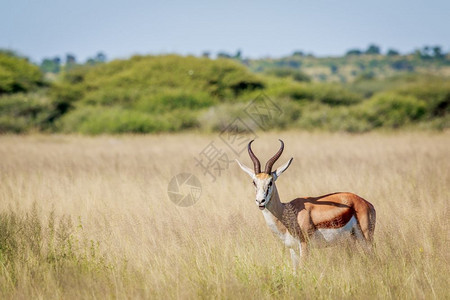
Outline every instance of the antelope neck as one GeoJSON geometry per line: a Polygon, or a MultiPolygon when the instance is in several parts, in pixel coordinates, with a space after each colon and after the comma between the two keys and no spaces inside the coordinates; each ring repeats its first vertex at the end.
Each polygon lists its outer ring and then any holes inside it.
{"type": "Polygon", "coordinates": [[[275,183],[273,183],[273,188],[272,195],[269,202],[266,205],[266,209],[274,216],[279,220],[282,221],[282,217],[284,212],[285,206],[280,200],[279,196],[275,183]]]}

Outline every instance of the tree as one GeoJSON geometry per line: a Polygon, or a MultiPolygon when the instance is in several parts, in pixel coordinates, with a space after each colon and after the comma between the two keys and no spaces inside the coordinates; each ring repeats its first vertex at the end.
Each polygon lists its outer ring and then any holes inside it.
{"type": "Polygon", "coordinates": [[[96,63],[95,59],[93,58],[89,58],[86,60],[86,64],[89,65],[95,65],[96,63]]]}
{"type": "Polygon", "coordinates": [[[61,65],[61,58],[58,56],[57,56],[52,59],[55,64],[60,65],[61,65]]]}
{"type": "Polygon", "coordinates": [[[8,49],[1,49],[0,47],[0,55],[5,55],[13,57],[19,57],[21,56],[17,54],[16,51],[8,49]]]}
{"type": "Polygon", "coordinates": [[[434,46],[432,49],[434,58],[436,58],[440,59],[445,57],[445,56],[442,52],[442,50],[440,46],[434,46]]]}
{"type": "Polygon", "coordinates": [[[297,50],[293,52],[292,56],[302,56],[300,57],[305,56],[305,53],[303,51],[297,50]]]}
{"type": "Polygon", "coordinates": [[[66,64],[68,65],[72,64],[76,64],[76,57],[72,54],[66,54],[66,64]]]}
{"type": "Polygon", "coordinates": [[[101,63],[105,63],[106,61],[106,55],[102,52],[98,52],[95,57],[88,58],[86,62],[86,64],[93,65],[101,63]]]}
{"type": "Polygon", "coordinates": [[[336,74],[338,71],[338,66],[334,64],[331,64],[330,66],[330,70],[332,74],[336,74]]]}
{"type": "Polygon", "coordinates": [[[396,50],[392,49],[391,50],[390,48],[387,52],[387,56],[397,56],[401,54],[396,50]]]}
{"type": "Polygon", "coordinates": [[[72,69],[76,64],[76,57],[72,54],[66,54],[66,60],[65,69],[68,70],[72,69]]]}
{"type": "Polygon", "coordinates": [[[105,54],[102,52],[98,52],[95,59],[97,61],[95,62],[102,63],[106,62],[107,59],[105,54]]]}
{"type": "Polygon", "coordinates": [[[51,59],[47,58],[44,58],[40,65],[41,70],[45,73],[59,73],[60,71],[61,64],[61,60],[59,57],[55,57],[51,59]]]}
{"type": "Polygon", "coordinates": [[[292,75],[292,77],[295,81],[304,82],[309,82],[311,81],[311,77],[305,73],[301,71],[296,70],[292,75]]]}
{"type": "Polygon", "coordinates": [[[106,55],[102,52],[98,52],[95,57],[89,57],[86,62],[87,65],[95,65],[101,63],[105,63],[106,61],[106,55]]]}
{"type": "Polygon", "coordinates": [[[355,55],[357,56],[362,54],[362,51],[358,49],[354,48],[356,49],[351,49],[346,52],[346,56],[350,56],[355,55]]]}
{"type": "Polygon", "coordinates": [[[365,54],[372,55],[379,55],[381,53],[380,48],[380,47],[374,44],[370,44],[365,52],[365,54]]]}
{"type": "Polygon", "coordinates": [[[414,71],[414,66],[406,59],[395,60],[391,65],[391,68],[398,71],[407,71],[411,72],[414,71]]]}
{"type": "Polygon", "coordinates": [[[422,53],[424,57],[429,58],[431,57],[431,47],[429,46],[424,46],[423,49],[422,53]]]}
{"type": "Polygon", "coordinates": [[[219,58],[229,58],[233,57],[229,54],[225,52],[222,51],[218,53],[217,56],[219,58]]]}
{"type": "Polygon", "coordinates": [[[238,49],[234,57],[236,59],[241,59],[242,57],[242,52],[239,48],[239,51],[238,49]]]}

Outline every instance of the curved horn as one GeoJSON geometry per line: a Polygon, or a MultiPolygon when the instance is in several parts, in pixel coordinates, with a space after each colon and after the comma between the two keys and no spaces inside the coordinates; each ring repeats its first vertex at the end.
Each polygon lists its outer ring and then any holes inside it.
{"type": "Polygon", "coordinates": [[[251,145],[254,140],[251,140],[248,145],[248,152],[251,159],[253,161],[255,174],[257,174],[261,173],[261,167],[260,162],[253,152],[251,148],[251,145]]]}
{"type": "Polygon", "coordinates": [[[284,149],[284,143],[280,138],[279,140],[281,143],[280,149],[278,151],[266,164],[265,169],[265,173],[267,174],[271,174],[272,167],[277,160],[278,160],[282,153],[284,149]]]}

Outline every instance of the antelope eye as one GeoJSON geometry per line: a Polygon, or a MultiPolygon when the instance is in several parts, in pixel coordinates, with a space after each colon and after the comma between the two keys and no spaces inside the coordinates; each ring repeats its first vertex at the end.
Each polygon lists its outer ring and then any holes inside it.
{"type": "Polygon", "coordinates": [[[252,182],[255,187],[256,187],[256,183],[254,181],[252,182]]]}

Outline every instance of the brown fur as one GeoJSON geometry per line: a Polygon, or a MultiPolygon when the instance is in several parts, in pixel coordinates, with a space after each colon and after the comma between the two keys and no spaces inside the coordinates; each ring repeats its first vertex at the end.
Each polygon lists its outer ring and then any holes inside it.
{"type": "Polygon", "coordinates": [[[265,179],[269,178],[270,175],[269,175],[265,173],[261,173],[254,175],[259,179],[265,179]]]}
{"type": "Polygon", "coordinates": [[[281,232],[289,231],[294,236],[299,237],[301,241],[306,241],[317,229],[328,228],[339,228],[348,223],[352,216],[355,216],[362,233],[367,242],[372,242],[373,234],[375,227],[375,220],[376,214],[373,205],[364,199],[352,193],[335,193],[317,197],[297,198],[288,203],[281,203],[276,187],[275,185],[271,200],[266,207],[276,218],[275,223],[281,232]],[[292,217],[297,221],[293,224],[292,217]]]}
{"type": "MultiPolygon", "coordinates": [[[[284,236],[287,231],[294,237],[300,241],[301,256],[304,260],[308,253],[308,249],[307,245],[314,233],[319,229],[335,229],[344,227],[354,216],[363,237],[363,241],[366,249],[370,249],[375,227],[375,223],[376,213],[373,205],[364,199],[352,193],[336,193],[324,195],[319,197],[297,198],[287,203],[281,203],[275,183],[273,181],[273,188],[271,197],[265,205],[265,208],[270,211],[272,220],[277,228],[278,232],[284,236]]],[[[257,179],[265,184],[264,188],[267,189],[268,181],[273,174],[268,171],[260,173],[259,162],[250,149],[251,141],[248,146],[250,155],[255,165],[255,172],[259,173],[254,175],[257,179]]],[[[284,143],[280,140],[282,146],[275,156],[271,159],[270,163],[273,164],[283,151],[284,143]]],[[[292,157],[282,168],[279,175],[287,169],[292,161],[292,157]]],[[[239,163],[242,169],[251,175],[251,171],[248,170],[239,163]]],[[[361,239],[361,234],[354,232],[354,237],[361,239]]],[[[262,203],[261,199],[257,200],[258,203],[262,203]]]]}

